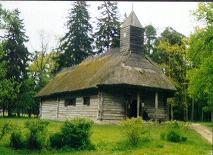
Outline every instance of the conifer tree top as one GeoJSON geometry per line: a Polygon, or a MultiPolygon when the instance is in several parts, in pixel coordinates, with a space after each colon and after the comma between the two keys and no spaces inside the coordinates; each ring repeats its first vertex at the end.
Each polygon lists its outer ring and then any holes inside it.
{"type": "Polygon", "coordinates": [[[130,14],[123,23],[121,27],[123,28],[124,27],[131,26],[129,25],[137,27],[142,28],[142,26],[134,11],[132,10],[130,14]]]}

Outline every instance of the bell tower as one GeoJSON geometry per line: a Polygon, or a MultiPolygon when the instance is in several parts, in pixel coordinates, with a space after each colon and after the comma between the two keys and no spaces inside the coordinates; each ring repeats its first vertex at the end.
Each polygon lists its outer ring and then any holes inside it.
{"type": "Polygon", "coordinates": [[[132,53],[137,53],[144,54],[144,44],[143,46],[144,40],[144,29],[141,24],[136,15],[134,11],[132,11],[128,17],[126,19],[121,26],[120,35],[120,50],[122,51],[128,49],[126,50],[131,50],[132,53]]]}

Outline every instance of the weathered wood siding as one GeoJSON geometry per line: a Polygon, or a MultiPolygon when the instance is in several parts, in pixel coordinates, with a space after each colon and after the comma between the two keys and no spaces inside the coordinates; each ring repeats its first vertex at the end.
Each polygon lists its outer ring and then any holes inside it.
{"type": "MultiPolygon", "coordinates": [[[[142,102],[144,102],[144,107],[147,111],[148,114],[151,119],[155,119],[155,94],[153,93],[148,93],[150,94],[146,94],[142,96],[142,102]]],[[[162,120],[166,120],[168,119],[168,115],[166,103],[166,99],[164,95],[161,93],[159,93],[158,98],[158,102],[157,119],[160,120],[158,119],[162,120]]]]}
{"type": "Polygon", "coordinates": [[[42,101],[41,106],[43,106],[39,109],[41,109],[41,118],[50,119],[57,119],[57,109],[58,105],[57,100],[53,99],[50,99],[42,101]]]}
{"type": "Polygon", "coordinates": [[[56,119],[60,120],[64,120],[69,118],[80,117],[87,117],[95,121],[96,119],[97,121],[98,111],[98,96],[96,95],[90,97],[90,104],[89,106],[85,105],[83,105],[83,97],[80,97],[76,98],[76,106],[65,106],[64,101],[64,99],[60,99],[59,101],[55,100],[43,101],[41,110],[42,108],[41,118],[48,119],[52,119],[56,120],[56,119]]]}
{"type": "MultiPolygon", "coordinates": [[[[99,95],[95,95],[90,97],[90,104],[88,107],[87,105],[83,105],[83,97],[80,97],[76,98],[76,106],[65,106],[64,101],[62,98],[57,101],[56,99],[42,101],[41,114],[41,118],[45,119],[62,120],[81,116],[83,117],[87,117],[95,121],[99,120],[104,122],[113,122],[122,120],[126,118],[126,104],[125,95],[123,94],[114,93],[106,92],[101,92],[103,93],[99,93],[99,95]]],[[[141,100],[144,104],[144,108],[145,108],[148,114],[151,119],[155,119],[155,94],[150,92],[148,93],[141,94],[141,100]]],[[[168,112],[166,104],[166,97],[161,93],[159,93],[158,100],[158,104],[157,119],[163,120],[167,120],[168,118],[168,112]]]]}
{"type": "Polygon", "coordinates": [[[124,99],[123,95],[114,94],[108,93],[103,93],[102,96],[102,106],[100,106],[102,113],[101,119],[103,120],[116,121],[124,119],[125,115],[125,108],[124,99]]]}
{"type": "Polygon", "coordinates": [[[121,29],[120,41],[120,45],[121,51],[125,49],[129,49],[134,53],[140,53],[140,54],[144,53],[144,44],[143,46],[144,38],[144,30],[143,28],[139,28],[134,26],[128,26],[121,29]]]}

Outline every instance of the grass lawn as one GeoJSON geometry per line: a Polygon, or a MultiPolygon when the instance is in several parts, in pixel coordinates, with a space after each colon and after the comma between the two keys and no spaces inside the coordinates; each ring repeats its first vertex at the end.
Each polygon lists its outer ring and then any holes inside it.
{"type": "MultiPolygon", "coordinates": [[[[4,137],[0,142],[0,155],[31,154],[49,154],[53,155],[60,154],[69,155],[67,154],[78,155],[103,155],[107,154],[112,155],[110,154],[119,155],[158,155],[210,155],[211,146],[209,143],[193,130],[189,129],[186,133],[187,137],[188,138],[186,142],[179,143],[175,143],[164,141],[160,139],[160,133],[165,129],[164,125],[160,125],[158,124],[151,128],[150,129],[150,140],[145,139],[145,138],[141,140],[140,144],[136,147],[130,147],[127,142],[126,136],[122,134],[122,127],[118,125],[94,125],[92,129],[92,135],[91,139],[92,143],[96,145],[96,150],[92,151],[82,151],[60,150],[46,149],[41,151],[21,150],[15,150],[9,147],[9,135],[4,137]]],[[[17,127],[24,126],[24,123],[31,119],[19,118],[11,118],[13,119],[5,118],[0,118],[0,125],[7,121],[12,121],[17,127]]],[[[51,121],[48,127],[48,134],[47,136],[59,130],[62,124],[61,122],[51,121]]]]}
{"type": "Polygon", "coordinates": [[[200,123],[202,125],[212,128],[213,128],[213,122],[197,122],[200,123]]]}

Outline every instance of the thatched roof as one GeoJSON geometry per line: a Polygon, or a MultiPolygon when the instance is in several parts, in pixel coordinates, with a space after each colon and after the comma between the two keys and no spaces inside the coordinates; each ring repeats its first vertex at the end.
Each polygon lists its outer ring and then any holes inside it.
{"type": "Polygon", "coordinates": [[[122,51],[121,53],[119,49],[115,49],[110,51],[105,54],[84,60],[82,63],[71,68],[66,69],[60,72],[37,94],[37,97],[48,96],[54,94],[85,89],[90,88],[96,88],[100,85],[108,85],[125,84],[129,85],[147,87],[174,91],[175,89],[174,85],[172,84],[164,74],[161,69],[148,58],[141,54],[130,53],[132,51],[122,51]]]}

